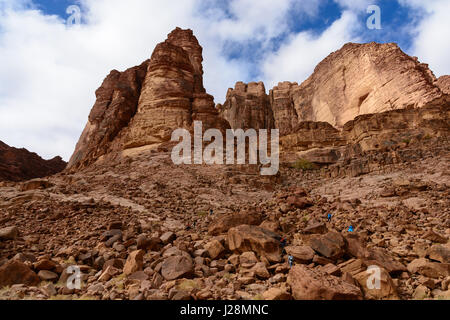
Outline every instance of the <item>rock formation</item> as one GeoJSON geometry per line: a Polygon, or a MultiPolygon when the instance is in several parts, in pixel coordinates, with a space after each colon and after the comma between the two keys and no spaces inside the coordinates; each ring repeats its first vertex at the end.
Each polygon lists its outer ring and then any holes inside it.
{"type": "MultiPolygon", "coordinates": [[[[376,43],[360,44],[349,43],[320,62],[310,77],[300,85],[289,82],[282,82],[269,91],[270,108],[266,103],[267,93],[258,90],[258,99],[260,103],[261,113],[266,114],[263,110],[270,109],[274,120],[274,127],[280,130],[280,134],[284,135],[294,132],[298,123],[306,121],[327,122],[337,128],[342,128],[344,124],[360,115],[412,107],[419,108],[428,105],[438,105],[445,101],[450,101],[448,97],[449,83],[448,77],[441,77],[438,81],[426,64],[420,63],[417,58],[410,57],[406,54],[395,44],[380,44],[376,43]]],[[[222,113],[223,117],[229,121],[232,127],[238,127],[252,123],[258,118],[251,113],[242,111],[255,108],[255,99],[236,99],[238,88],[245,88],[245,84],[237,83],[235,90],[229,89],[224,107],[226,111],[222,113]]],[[[266,124],[261,121],[256,126],[261,127],[266,124]]],[[[264,86],[259,84],[260,90],[264,86]]]]}
{"type": "Polygon", "coordinates": [[[35,178],[39,178],[54,174],[64,170],[66,166],[66,162],[63,161],[61,157],[56,157],[50,160],[45,160],[40,157],[36,153],[32,153],[25,149],[19,149],[11,147],[0,141],[0,180],[13,181],[21,181],[35,178]]]}
{"type": "Polygon", "coordinates": [[[442,90],[443,93],[450,95],[450,75],[447,75],[439,77],[436,83],[438,87],[442,90]]]}
{"type": "Polygon", "coordinates": [[[233,129],[243,128],[244,129],[270,129],[274,128],[274,124],[273,115],[270,102],[265,90],[264,84],[261,82],[258,83],[254,82],[247,84],[242,83],[244,82],[237,82],[234,89],[229,89],[226,96],[226,102],[222,105],[218,105],[219,113],[220,111],[222,117],[228,121],[233,129]]]}
{"type": "Polygon", "coordinates": [[[141,147],[154,147],[170,140],[173,130],[180,128],[192,129],[193,120],[203,121],[203,129],[212,128],[224,129],[229,127],[228,123],[220,118],[214,104],[214,98],[208,94],[203,86],[202,49],[192,31],[177,28],[168,35],[167,41],[157,45],[150,59],[140,66],[129,69],[122,73],[113,70],[97,91],[97,100],[91,112],[88,123],[79,141],[74,154],[69,162],[68,168],[87,166],[109,152],[141,147]]]}

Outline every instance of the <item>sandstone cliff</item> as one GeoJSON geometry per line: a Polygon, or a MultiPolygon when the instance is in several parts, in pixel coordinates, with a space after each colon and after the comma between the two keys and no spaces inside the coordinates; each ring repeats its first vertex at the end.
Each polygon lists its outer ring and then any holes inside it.
{"type": "Polygon", "coordinates": [[[35,153],[30,152],[25,149],[19,149],[11,147],[0,141],[0,180],[15,181],[21,181],[36,178],[40,178],[60,172],[66,167],[66,163],[60,157],[56,157],[50,160],[45,160],[43,159],[35,153]]]}
{"type": "Polygon", "coordinates": [[[68,168],[87,166],[109,152],[141,147],[154,147],[170,140],[173,130],[180,128],[192,129],[193,121],[198,120],[203,122],[203,129],[214,128],[224,129],[229,127],[228,122],[220,118],[215,106],[213,97],[207,93],[203,86],[202,49],[192,31],[177,28],[168,35],[167,41],[157,45],[150,59],[139,66],[129,69],[122,73],[113,70],[97,91],[97,100],[91,112],[88,123],[78,143],[75,151],[69,163],[68,168]]]}
{"type": "MultiPolygon", "coordinates": [[[[268,93],[270,107],[263,104],[267,96],[266,92],[258,92],[258,98],[261,103],[261,110],[271,109],[275,127],[280,130],[281,135],[291,133],[298,123],[305,121],[327,122],[337,128],[342,128],[346,122],[350,121],[359,115],[368,114],[411,107],[418,108],[428,105],[438,105],[449,99],[447,95],[449,86],[449,78],[441,77],[438,81],[426,64],[420,63],[417,58],[410,57],[406,54],[395,44],[380,44],[376,43],[360,44],[349,43],[320,62],[310,77],[300,85],[288,82],[281,82],[268,93]]],[[[232,127],[238,127],[255,121],[254,114],[241,112],[253,107],[254,99],[236,99],[236,89],[228,92],[223,117],[229,121],[232,127]],[[241,117],[235,115],[240,113],[241,117]]],[[[242,87],[246,84],[238,83],[238,87],[242,87]]],[[[255,125],[262,127],[262,122],[255,125]]]]}
{"type": "Polygon", "coordinates": [[[237,82],[234,89],[228,89],[225,105],[218,105],[218,109],[222,117],[228,121],[233,129],[239,129],[237,128],[247,129],[252,128],[257,130],[260,129],[270,129],[274,128],[275,122],[274,124],[273,114],[269,98],[266,93],[264,84],[261,82],[258,83],[254,82],[247,84],[242,83],[244,82],[237,82]]]}
{"type": "Polygon", "coordinates": [[[443,93],[450,95],[450,75],[447,75],[439,77],[436,83],[438,87],[442,90],[443,93]]]}

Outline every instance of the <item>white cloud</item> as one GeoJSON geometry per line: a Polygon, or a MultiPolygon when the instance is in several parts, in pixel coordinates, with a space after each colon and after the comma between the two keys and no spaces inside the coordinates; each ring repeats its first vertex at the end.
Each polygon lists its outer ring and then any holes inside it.
{"type": "MultiPolygon", "coordinates": [[[[234,0],[225,5],[217,0],[202,1],[198,0],[168,1],[128,0],[81,0],[84,25],[67,28],[63,19],[59,17],[46,15],[37,9],[31,0],[0,0],[0,139],[13,146],[25,147],[47,158],[59,155],[69,158],[85,124],[90,110],[95,100],[94,92],[111,69],[123,70],[139,64],[150,56],[156,44],[164,40],[169,32],[177,26],[193,29],[204,49],[205,85],[208,91],[216,97],[216,102],[222,102],[228,87],[233,86],[236,81],[246,79],[249,73],[248,65],[239,60],[229,61],[225,55],[223,45],[225,41],[239,42],[244,45],[251,41],[258,41],[263,48],[273,38],[288,30],[284,19],[295,0],[270,1],[234,0]],[[199,8],[209,9],[199,13],[199,8]]],[[[305,0],[304,12],[312,14],[315,0],[305,0]]]]}
{"type": "Polygon", "coordinates": [[[450,74],[450,21],[449,17],[450,7],[450,1],[446,0],[431,0],[427,1],[409,0],[400,0],[399,2],[403,5],[411,7],[417,10],[425,16],[417,25],[411,24],[410,28],[410,32],[413,36],[413,44],[410,52],[419,58],[422,62],[429,64],[431,70],[438,76],[450,74]]]}
{"type": "Polygon", "coordinates": [[[333,0],[342,7],[348,10],[355,11],[364,11],[366,10],[368,6],[377,4],[378,0],[333,0]]]}
{"type": "Polygon", "coordinates": [[[277,51],[269,56],[263,66],[263,71],[266,87],[272,87],[281,81],[288,81],[300,83],[308,78],[312,73],[317,64],[332,52],[342,47],[345,43],[359,40],[354,35],[355,29],[359,28],[356,15],[349,11],[344,11],[340,19],[335,21],[332,25],[321,34],[317,36],[310,32],[305,31],[292,36],[290,40],[277,51]]]}
{"type": "MultiPolygon", "coordinates": [[[[267,89],[279,81],[291,80],[301,82],[309,76],[318,62],[348,41],[358,41],[354,34],[365,21],[356,21],[360,8],[364,13],[367,5],[377,1],[362,0],[358,1],[336,0],[344,11],[341,18],[319,35],[307,31],[296,34],[291,33],[288,18],[294,15],[300,19],[316,17],[324,0],[259,0],[233,0],[225,2],[218,0],[189,0],[171,1],[149,0],[79,0],[82,7],[84,25],[68,28],[61,17],[49,16],[36,9],[31,0],[0,0],[0,140],[17,147],[25,147],[47,158],[60,154],[67,160],[70,156],[85,124],[90,110],[95,100],[94,93],[111,69],[123,70],[136,65],[149,58],[156,44],[164,40],[169,32],[177,26],[193,29],[204,50],[205,86],[208,92],[214,95],[216,102],[223,102],[228,87],[232,87],[236,81],[246,80],[256,71],[250,69],[256,65],[260,67],[261,80],[265,80],[267,89]],[[253,66],[249,62],[253,57],[240,57],[233,60],[226,56],[229,43],[238,47],[257,48],[261,61],[255,61],[253,66]],[[277,52],[272,52],[274,38],[285,40],[277,52]]],[[[430,14],[433,19],[423,21],[419,35],[425,45],[417,44],[417,54],[437,69],[447,70],[444,53],[436,52],[431,44],[437,42],[444,51],[449,53],[447,37],[442,36],[450,29],[446,21],[437,19],[447,12],[433,9],[430,14]]],[[[413,0],[400,0],[413,2],[419,7],[420,2],[413,0]]]]}

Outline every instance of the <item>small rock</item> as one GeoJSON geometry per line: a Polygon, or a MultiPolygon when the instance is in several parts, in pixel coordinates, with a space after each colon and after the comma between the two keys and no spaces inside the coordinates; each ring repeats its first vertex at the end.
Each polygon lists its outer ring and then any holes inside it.
{"type": "Polygon", "coordinates": [[[8,227],[0,229],[0,240],[14,240],[18,237],[19,231],[17,227],[13,226],[9,227],[8,227]]]}
{"type": "Polygon", "coordinates": [[[58,280],[59,277],[58,274],[55,273],[51,271],[45,270],[40,270],[38,274],[39,278],[43,281],[54,281],[58,280]]]}
{"type": "Polygon", "coordinates": [[[281,289],[277,288],[270,288],[270,289],[264,292],[263,295],[264,300],[291,300],[291,295],[287,292],[281,289]]]}
{"type": "Polygon", "coordinates": [[[222,245],[218,240],[213,240],[205,245],[205,248],[208,253],[209,257],[214,260],[220,257],[221,255],[225,250],[225,249],[222,245]]]}
{"type": "Polygon", "coordinates": [[[176,234],[170,231],[169,231],[165,233],[160,237],[160,239],[163,244],[167,244],[173,242],[176,238],[176,234]]]}
{"type": "Polygon", "coordinates": [[[142,271],[143,267],[143,257],[145,253],[143,250],[136,250],[129,255],[125,264],[123,271],[124,274],[129,275],[133,273],[138,271],[142,271]]]}

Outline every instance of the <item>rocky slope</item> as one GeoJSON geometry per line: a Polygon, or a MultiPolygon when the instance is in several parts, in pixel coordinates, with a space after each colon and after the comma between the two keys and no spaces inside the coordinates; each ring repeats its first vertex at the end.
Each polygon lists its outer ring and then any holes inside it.
{"type": "Polygon", "coordinates": [[[50,160],[44,160],[35,153],[30,152],[25,149],[19,149],[11,147],[0,141],[0,181],[21,181],[36,178],[40,178],[54,174],[64,170],[66,166],[66,162],[63,161],[61,157],[56,157],[50,160]]]}
{"type": "Polygon", "coordinates": [[[401,52],[395,45],[349,44],[323,61],[311,77],[301,85],[283,82],[266,94],[263,83],[238,84],[227,92],[227,101],[216,110],[202,83],[202,51],[191,30],[176,29],[155,50],[150,60],[122,73],[113,70],[97,93],[97,101],[67,170],[45,179],[0,185],[0,299],[114,299],[154,300],[258,299],[273,300],[302,299],[356,300],[413,299],[450,299],[450,182],[449,105],[445,91],[447,78],[436,79],[426,67],[401,52]],[[202,120],[205,128],[280,128],[281,168],[276,176],[260,176],[258,165],[173,165],[169,140],[172,129],[183,127],[191,130],[193,120],[202,120]],[[81,272],[81,288],[69,288],[69,269],[77,265],[81,272]],[[374,289],[368,281],[373,265],[380,270],[380,287],[374,289]],[[294,260],[292,268],[288,262],[289,254],[294,260]]]}
{"type": "Polygon", "coordinates": [[[253,166],[175,166],[171,161],[169,152],[142,152],[139,156],[92,165],[76,173],[61,173],[44,180],[0,187],[0,287],[10,286],[0,292],[2,299],[238,299],[449,299],[450,289],[449,149],[448,138],[424,137],[407,145],[394,147],[399,153],[416,154],[416,158],[405,157],[386,165],[383,152],[375,151],[372,164],[379,160],[377,170],[354,177],[350,175],[329,176],[330,168],[308,169],[286,164],[282,166],[279,176],[270,179],[260,176],[253,166]],[[72,265],[80,266],[82,274],[82,288],[73,290],[67,287],[67,268],[72,265]],[[376,291],[367,287],[367,266],[378,265],[381,269],[381,289],[376,291]],[[290,269],[287,262],[288,253],[295,258],[294,267],[290,269]],[[282,251],[280,240],[283,236],[287,240],[286,253],[282,251]],[[356,229],[353,233],[347,231],[350,224],[356,229]],[[327,213],[333,214],[331,222],[327,222],[327,213]]]}

